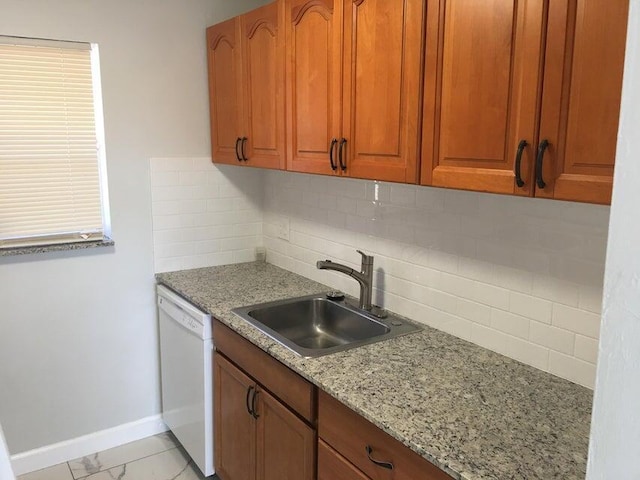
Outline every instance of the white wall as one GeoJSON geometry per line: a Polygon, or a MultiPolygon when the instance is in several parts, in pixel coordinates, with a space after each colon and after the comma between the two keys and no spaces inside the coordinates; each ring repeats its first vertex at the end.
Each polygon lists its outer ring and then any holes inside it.
{"type": "Polygon", "coordinates": [[[159,412],[159,384],[154,293],[149,158],[169,156],[207,156],[210,151],[206,80],[205,27],[265,2],[216,0],[118,0],[104,1],[66,0],[0,0],[0,34],[95,42],[100,46],[109,184],[115,248],[4,258],[0,262],[0,418],[12,453],[14,454],[139,419],[159,412]]]}
{"type": "Polygon", "coordinates": [[[316,270],[316,260],[328,258],[359,267],[357,247],[375,255],[376,301],[389,309],[549,372],[591,388],[594,382],[609,208],[601,206],[476,193],[387,183],[277,172],[268,172],[266,178],[264,241],[269,262],[357,295],[359,290],[356,282],[344,275],[316,270]],[[278,239],[279,226],[283,219],[290,224],[290,240],[278,239]]]}
{"type": "Polygon", "coordinates": [[[152,204],[155,272],[163,272],[252,261],[256,260],[256,248],[263,245],[262,229],[263,223],[263,171],[251,168],[239,168],[212,164],[210,157],[189,158],[151,158],[152,204]]]}
{"type": "Polygon", "coordinates": [[[621,117],[608,247],[602,333],[594,405],[587,479],[592,480],[637,480],[640,476],[640,344],[640,223],[637,218],[640,201],[640,94],[640,0],[632,0],[628,35],[621,117]]]}

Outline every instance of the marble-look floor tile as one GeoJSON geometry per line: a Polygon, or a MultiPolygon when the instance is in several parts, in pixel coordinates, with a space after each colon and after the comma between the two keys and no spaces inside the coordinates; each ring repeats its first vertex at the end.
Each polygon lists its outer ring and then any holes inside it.
{"type": "Polygon", "coordinates": [[[167,432],[161,434],[146,438],[110,449],[70,461],[68,462],[74,479],[82,478],[121,465],[146,457],[175,448],[177,446],[177,442],[171,433],[167,432]]]}
{"type": "Polygon", "coordinates": [[[17,480],[73,480],[73,477],[67,463],[57,465],[19,476],[17,480]]]}
{"type": "Polygon", "coordinates": [[[198,468],[181,448],[175,448],[173,449],[103,471],[87,477],[85,480],[199,480],[205,480],[198,468]]]}

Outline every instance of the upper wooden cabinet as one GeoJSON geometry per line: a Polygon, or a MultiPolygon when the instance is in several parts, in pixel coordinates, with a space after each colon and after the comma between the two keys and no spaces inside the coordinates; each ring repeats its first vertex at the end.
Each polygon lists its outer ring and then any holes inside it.
{"type": "Polygon", "coordinates": [[[419,129],[422,52],[425,2],[418,0],[391,2],[376,0],[286,0],[288,96],[289,170],[345,175],[353,177],[412,183],[417,181],[417,160],[419,149],[419,129]]]}
{"type": "Polygon", "coordinates": [[[562,2],[495,0],[477,2],[473,0],[442,0],[429,4],[425,71],[421,184],[428,185],[601,203],[610,203],[611,188],[618,122],[628,4],[628,0],[573,0],[562,2]]]}
{"type": "Polygon", "coordinates": [[[239,155],[239,140],[244,127],[244,119],[242,81],[242,60],[239,16],[224,22],[213,26],[207,29],[210,110],[211,126],[212,156],[214,162],[221,163],[237,163],[241,161],[239,155]]]}
{"type": "Polygon", "coordinates": [[[625,0],[574,0],[567,2],[550,2],[549,11],[539,142],[547,141],[549,145],[542,158],[542,178],[537,179],[536,196],[557,199],[610,204],[619,118],[629,2],[625,0]]]}
{"type": "Polygon", "coordinates": [[[285,45],[284,31],[282,27],[284,17],[283,2],[279,1],[254,10],[244,15],[207,29],[212,144],[212,160],[217,163],[245,164],[256,167],[285,168],[285,72],[284,67],[285,45]]]}

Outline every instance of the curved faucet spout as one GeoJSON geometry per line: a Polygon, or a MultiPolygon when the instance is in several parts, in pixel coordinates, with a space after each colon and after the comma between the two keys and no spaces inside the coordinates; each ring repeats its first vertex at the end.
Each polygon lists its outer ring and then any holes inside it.
{"type": "Polygon", "coordinates": [[[352,268],[342,264],[336,263],[330,260],[324,260],[317,261],[316,265],[318,269],[324,269],[336,271],[347,275],[358,281],[360,288],[359,308],[369,311],[372,305],[373,258],[375,257],[367,255],[360,251],[358,251],[362,256],[362,260],[361,273],[352,268]]]}

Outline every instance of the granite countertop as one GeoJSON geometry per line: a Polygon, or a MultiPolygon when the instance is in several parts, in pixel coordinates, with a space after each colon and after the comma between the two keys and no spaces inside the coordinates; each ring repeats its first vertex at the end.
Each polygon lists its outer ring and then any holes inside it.
{"type": "Polygon", "coordinates": [[[183,296],[301,375],[458,480],[518,479],[527,480],[579,480],[585,479],[592,398],[590,390],[429,327],[418,333],[314,359],[301,358],[232,313],[231,308],[328,291],[329,287],[266,263],[248,263],[159,274],[157,280],[183,296]]]}

